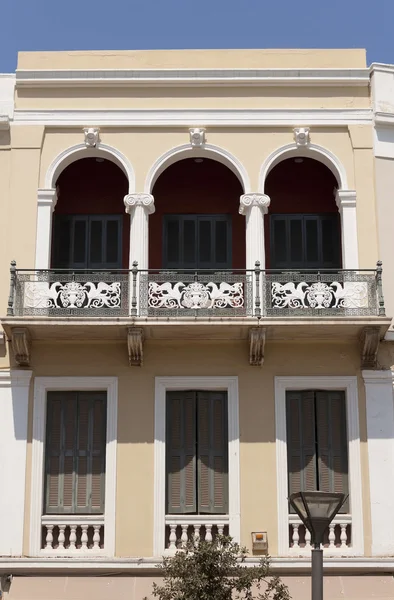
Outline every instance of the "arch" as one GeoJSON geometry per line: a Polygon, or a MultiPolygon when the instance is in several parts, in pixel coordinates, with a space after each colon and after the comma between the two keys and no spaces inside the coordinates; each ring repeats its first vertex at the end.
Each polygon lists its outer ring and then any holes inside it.
{"type": "Polygon", "coordinates": [[[171,149],[158,158],[151,167],[146,177],[144,191],[146,193],[150,193],[159,175],[168,167],[172,164],[186,158],[209,158],[225,165],[237,176],[243,187],[244,193],[250,193],[250,182],[248,174],[244,166],[236,157],[226,150],[220,147],[209,144],[205,144],[200,148],[194,148],[189,144],[184,144],[171,149]]]}
{"type": "Polygon", "coordinates": [[[260,170],[259,179],[259,192],[265,193],[265,182],[268,174],[277,164],[288,158],[295,156],[301,156],[314,159],[322,163],[329,168],[337,180],[339,189],[348,189],[348,185],[346,171],[344,167],[337,157],[330,151],[323,147],[315,144],[310,144],[306,147],[298,147],[295,142],[279,148],[269,155],[263,163],[260,170]]]}
{"type": "Polygon", "coordinates": [[[129,189],[128,193],[135,193],[135,175],[133,167],[127,158],[117,149],[109,145],[101,143],[95,148],[86,147],[85,143],[80,143],[63,150],[52,162],[47,171],[45,179],[45,189],[51,189],[55,188],[57,179],[63,170],[72,163],[82,158],[99,157],[109,160],[117,165],[125,174],[129,183],[129,189]]]}

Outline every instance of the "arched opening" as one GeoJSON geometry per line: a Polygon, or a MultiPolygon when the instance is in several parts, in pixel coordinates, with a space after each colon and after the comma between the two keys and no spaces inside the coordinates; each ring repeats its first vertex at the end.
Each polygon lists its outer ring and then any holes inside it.
{"type": "Polygon", "coordinates": [[[244,192],[239,179],[228,167],[212,159],[195,157],[181,160],[169,166],[158,178],[152,190],[155,201],[155,213],[150,217],[149,232],[149,267],[153,269],[167,268],[172,269],[245,269],[245,220],[238,212],[240,195],[244,192]]]}
{"type": "Polygon", "coordinates": [[[299,156],[286,159],[274,166],[267,176],[265,184],[265,192],[272,200],[265,220],[266,268],[277,269],[321,269],[342,268],[340,217],[335,200],[334,192],[338,185],[336,178],[328,167],[315,159],[299,156]]]}
{"type": "Polygon", "coordinates": [[[52,268],[89,269],[105,269],[128,268],[129,252],[130,217],[125,213],[123,199],[128,191],[128,180],[121,168],[111,161],[100,157],[79,159],[66,167],[59,176],[56,183],[58,198],[54,214],[52,242],[52,255],[51,264],[52,268]]]}

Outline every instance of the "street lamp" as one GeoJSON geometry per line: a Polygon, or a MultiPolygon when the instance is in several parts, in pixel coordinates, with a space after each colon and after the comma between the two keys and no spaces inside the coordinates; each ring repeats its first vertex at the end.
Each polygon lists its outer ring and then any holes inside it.
{"type": "Polygon", "coordinates": [[[294,509],[305,526],[311,532],[312,554],[312,600],[323,600],[323,550],[321,547],[324,533],[331,522],[347,499],[347,494],[316,491],[294,492],[289,499],[290,504],[294,509]]]}

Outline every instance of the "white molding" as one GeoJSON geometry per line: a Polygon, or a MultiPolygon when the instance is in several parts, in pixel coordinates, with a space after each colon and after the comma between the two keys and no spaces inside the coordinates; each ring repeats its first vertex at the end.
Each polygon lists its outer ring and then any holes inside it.
{"type": "Polygon", "coordinates": [[[229,450],[229,526],[231,535],[235,541],[240,542],[240,478],[239,455],[239,414],[238,377],[230,377],[195,376],[185,377],[155,377],[155,408],[154,429],[155,433],[154,450],[154,528],[153,551],[155,556],[163,556],[165,548],[165,443],[166,425],[165,420],[166,394],[167,390],[185,390],[189,389],[204,390],[212,390],[216,389],[227,390],[228,398],[228,428],[229,450]]]}
{"type": "Polygon", "coordinates": [[[288,531],[289,513],[288,509],[287,454],[286,413],[286,390],[305,389],[340,389],[346,392],[349,475],[349,485],[352,522],[352,546],[349,550],[353,556],[363,556],[364,550],[361,463],[359,421],[357,377],[349,376],[313,376],[307,377],[286,376],[282,377],[275,377],[275,411],[276,445],[277,490],[278,520],[278,554],[282,556],[291,555],[288,540],[289,535],[288,531]]]}
{"type": "Polygon", "coordinates": [[[32,370],[9,369],[0,372],[0,419],[1,423],[0,446],[0,480],[4,491],[0,495],[0,556],[22,556],[23,544],[26,476],[26,460],[28,425],[29,391],[32,370]]]}
{"type": "Polygon", "coordinates": [[[144,188],[145,193],[150,194],[157,179],[164,170],[171,165],[183,159],[188,158],[201,157],[210,158],[227,166],[237,177],[241,183],[246,194],[250,191],[250,181],[248,173],[243,164],[231,153],[225,149],[218,146],[206,143],[202,147],[193,148],[189,143],[171,148],[159,157],[150,168],[146,177],[144,188]]]}
{"type": "Polygon", "coordinates": [[[311,143],[307,146],[298,147],[295,141],[286,145],[279,147],[266,158],[261,167],[259,177],[259,192],[264,193],[266,179],[270,171],[278,164],[284,160],[291,157],[296,156],[308,157],[316,160],[322,163],[329,168],[336,178],[338,182],[338,187],[344,190],[348,188],[346,169],[336,155],[326,148],[316,144],[311,143]]]}
{"type": "Polygon", "coordinates": [[[107,390],[106,464],[104,525],[105,529],[105,554],[109,556],[115,555],[116,503],[116,471],[117,449],[117,416],[118,394],[118,377],[36,377],[34,389],[33,428],[32,453],[32,480],[30,514],[30,531],[29,552],[32,557],[41,554],[41,523],[43,500],[44,470],[44,453],[46,422],[46,391],[61,390],[107,390]]]}
{"type": "Polygon", "coordinates": [[[366,395],[366,407],[369,473],[370,501],[372,540],[372,556],[392,556],[394,552],[394,482],[393,478],[394,468],[394,415],[393,392],[393,372],[389,370],[362,370],[362,376],[364,380],[366,395]]]}
{"type": "Polygon", "coordinates": [[[65,149],[54,158],[47,170],[45,178],[45,188],[50,189],[55,188],[57,179],[63,170],[72,163],[82,158],[93,157],[101,157],[115,163],[124,172],[128,179],[129,185],[129,193],[135,192],[135,173],[132,165],[124,154],[114,147],[100,142],[96,147],[87,147],[83,141],[82,143],[74,145],[65,149]]]}
{"type": "Polygon", "coordinates": [[[45,189],[39,188],[37,192],[37,212],[36,241],[35,268],[40,269],[47,269],[50,267],[51,245],[51,237],[53,213],[57,202],[57,192],[55,188],[45,189]]]}
{"type": "Polygon", "coordinates": [[[349,109],[345,108],[323,109],[270,108],[244,109],[140,109],[111,109],[107,110],[87,109],[63,109],[43,110],[37,109],[25,110],[15,109],[13,120],[13,125],[40,125],[58,127],[66,127],[85,126],[89,121],[101,127],[105,126],[122,127],[165,127],[170,126],[186,127],[195,126],[270,127],[274,126],[285,127],[293,127],[297,123],[306,123],[310,126],[346,126],[350,124],[371,124],[373,117],[372,109],[349,109]]]}
{"type": "Polygon", "coordinates": [[[233,86],[291,86],[338,86],[365,87],[369,85],[369,68],[352,68],[348,69],[334,68],[315,68],[291,69],[287,68],[267,69],[250,69],[246,68],[236,69],[227,68],[209,69],[179,69],[164,68],[160,69],[93,69],[81,70],[77,69],[69,70],[16,70],[16,88],[25,87],[36,88],[41,87],[96,86],[100,87],[127,86],[211,86],[227,84],[233,86]]]}
{"type": "MultiPolygon", "coordinates": [[[[112,559],[97,557],[89,560],[84,557],[75,557],[71,558],[45,556],[34,558],[14,558],[0,557],[0,574],[48,573],[77,572],[90,572],[98,574],[136,572],[144,571],[157,572],[162,562],[162,557],[133,557],[112,559]]],[[[336,557],[324,556],[324,572],[334,573],[341,572],[347,575],[358,572],[363,575],[377,573],[389,573],[394,571],[394,560],[390,558],[336,557]]],[[[288,572],[309,573],[311,569],[311,562],[310,557],[270,557],[270,567],[273,572],[288,572]]],[[[245,560],[246,567],[258,566],[261,560],[257,557],[250,557],[245,560]]]]}

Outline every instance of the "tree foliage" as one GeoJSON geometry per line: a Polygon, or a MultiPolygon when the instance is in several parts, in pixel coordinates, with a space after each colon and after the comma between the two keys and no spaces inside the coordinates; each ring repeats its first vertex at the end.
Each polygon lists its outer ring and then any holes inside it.
{"type": "Polygon", "coordinates": [[[185,549],[178,551],[175,555],[164,558],[162,563],[159,567],[163,581],[162,585],[153,584],[153,595],[160,600],[290,600],[290,596],[286,585],[278,577],[270,575],[269,558],[263,557],[258,566],[250,566],[245,563],[247,556],[247,548],[242,548],[228,537],[220,536],[212,542],[190,542],[185,549]]]}

